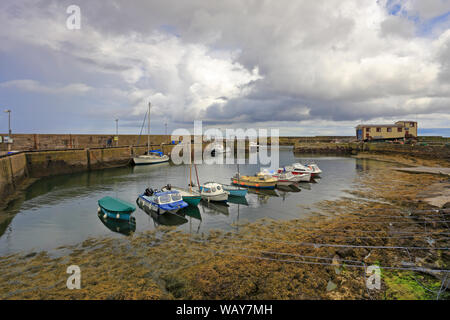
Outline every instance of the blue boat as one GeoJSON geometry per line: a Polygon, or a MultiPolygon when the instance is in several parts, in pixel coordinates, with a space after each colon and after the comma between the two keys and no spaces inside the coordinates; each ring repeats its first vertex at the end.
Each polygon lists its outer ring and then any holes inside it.
{"type": "Polygon", "coordinates": [[[107,196],[99,200],[98,201],[99,209],[98,207],[98,212],[101,213],[104,218],[108,217],[113,219],[124,220],[130,220],[130,215],[137,209],[134,205],[120,199],[107,196]]]}
{"type": "Polygon", "coordinates": [[[137,200],[139,206],[149,209],[159,214],[163,214],[167,212],[171,213],[175,213],[180,210],[188,206],[188,204],[183,200],[180,192],[175,190],[167,191],[159,191],[147,190],[146,192],[140,195],[137,200]]]}
{"type": "Polygon", "coordinates": [[[248,191],[248,189],[235,186],[231,185],[227,185],[223,184],[223,188],[224,190],[229,192],[230,194],[230,196],[239,197],[245,197],[248,191]]]}

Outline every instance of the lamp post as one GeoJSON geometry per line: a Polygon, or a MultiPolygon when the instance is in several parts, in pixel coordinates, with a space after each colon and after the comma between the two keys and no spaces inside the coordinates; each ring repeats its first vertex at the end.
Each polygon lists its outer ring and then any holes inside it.
{"type": "Polygon", "coordinates": [[[120,145],[119,144],[118,128],[118,123],[119,119],[115,119],[116,123],[116,146],[120,145]]]}
{"type": "Polygon", "coordinates": [[[10,122],[11,116],[11,111],[12,110],[8,109],[3,112],[8,113],[8,151],[11,151],[11,145],[10,141],[12,132],[11,127],[11,120],[10,122]]]}
{"type": "Polygon", "coordinates": [[[8,109],[3,112],[8,113],[8,130],[9,128],[8,133],[10,137],[11,135],[11,126],[10,121],[11,111],[12,110],[8,109]]]}

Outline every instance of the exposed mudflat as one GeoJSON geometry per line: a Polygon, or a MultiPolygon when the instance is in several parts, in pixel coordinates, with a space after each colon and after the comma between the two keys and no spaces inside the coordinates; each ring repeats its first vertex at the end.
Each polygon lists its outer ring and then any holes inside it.
{"type": "MultiPolygon", "coordinates": [[[[168,227],[121,239],[101,238],[89,239],[75,246],[62,247],[52,253],[43,252],[12,255],[0,258],[0,299],[270,299],[436,299],[444,273],[429,270],[450,270],[449,243],[449,216],[445,213],[429,210],[436,208],[418,198],[423,191],[445,181],[442,176],[418,173],[412,174],[395,170],[396,164],[381,162],[360,174],[355,182],[359,187],[337,200],[322,201],[315,212],[306,218],[287,221],[265,218],[252,223],[240,223],[236,232],[213,231],[195,236],[177,231],[168,227]],[[370,290],[366,287],[365,266],[377,265],[382,267],[382,282],[380,290],[370,290]],[[81,268],[81,290],[68,290],[66,268],[73,263],[81,268]],[[419,267],[426,271],[416,272],[400,269],[408,266],[419,267]]],[[[442,292],[439,298],[448,300],[449,292],[442,292]]]]}

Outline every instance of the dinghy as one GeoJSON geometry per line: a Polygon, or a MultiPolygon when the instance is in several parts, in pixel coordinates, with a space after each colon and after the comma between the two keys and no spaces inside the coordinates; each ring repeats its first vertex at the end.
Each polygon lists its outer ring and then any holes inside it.
{"type": "Polygon", "coordinates": [[[109,218],[121,220],[129,220],[132,213],[136,210],[135,206],[127,202],[117,198],[107,196],[97,201],[99,206],[98,211],[104,218],[109,218]]]}

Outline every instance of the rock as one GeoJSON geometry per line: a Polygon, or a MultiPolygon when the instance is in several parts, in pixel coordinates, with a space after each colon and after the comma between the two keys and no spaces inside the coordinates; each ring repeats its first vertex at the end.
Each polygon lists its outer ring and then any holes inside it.
{"type": "Polygon", "coordinates": [[[354,249],[352,248],[342,248],[338,250],[337,251],[336,253],[342,258],[343,258],[355,255],[354,254],[354,249]]]}

